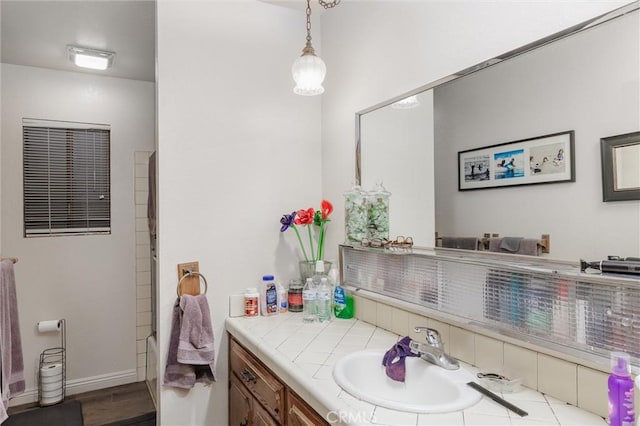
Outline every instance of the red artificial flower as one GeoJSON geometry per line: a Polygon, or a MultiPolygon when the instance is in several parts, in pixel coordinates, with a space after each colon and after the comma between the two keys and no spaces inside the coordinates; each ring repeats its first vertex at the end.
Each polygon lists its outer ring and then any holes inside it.
{"type": "Polygon", "coordinates": [[[297,216],[295,219],[295,225],[311,225],[313,222],[314,213],[314,209],[309,207],[306,211],[302,209],[297,211],[297,216]]]}
{"type": "Polygon", "coordinates": [[[328,217],[333,211],[333,206],[330,202],[326,200],[322,200],[321,204],[322,216],[322,220],[326,220],[328,217]]]}

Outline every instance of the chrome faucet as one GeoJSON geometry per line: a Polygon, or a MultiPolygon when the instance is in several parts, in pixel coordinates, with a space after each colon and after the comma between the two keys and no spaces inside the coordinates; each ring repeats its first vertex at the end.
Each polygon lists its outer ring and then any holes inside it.
{"type": "Polygon", "coordinates": [[[418,355],[422,359],[448,370],[454,370],[459,369],[459,364],[457,360],[444,352],[444,344],[441,339],[439,332],[437,330],[427,327],[417,326],[413,328],[415,332],[419,333],[423,331],[426,332],[426,343],[422,343],[412,340],[409,345],[413,353],[418,355]]]}

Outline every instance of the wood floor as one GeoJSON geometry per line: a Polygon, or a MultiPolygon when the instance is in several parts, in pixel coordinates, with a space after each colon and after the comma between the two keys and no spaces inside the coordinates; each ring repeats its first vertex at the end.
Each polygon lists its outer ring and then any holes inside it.
{"type": "MultiPolygon", "coordinates": [[[[156,410],[148,390],[145,382],[137,382],[129,384],[73,395],[67,396],[64,400],[70,400],[74,399],[82,402],[82,407],[84,422],[84,426],[98,426],[139,416],[156,410]]],[[[33,403],[10,407],[8,411],[9,415],[23,411],[33,409],[37,409],[37,403],[33,403]]]]}

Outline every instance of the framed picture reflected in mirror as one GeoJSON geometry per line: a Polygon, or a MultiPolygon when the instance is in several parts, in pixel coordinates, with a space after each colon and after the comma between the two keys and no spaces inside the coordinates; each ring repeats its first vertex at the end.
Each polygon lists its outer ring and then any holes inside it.
{"type": "Polygon", "coordinates": [[[615,201],[640,200],[640,132],[635,132],[626,134],[618,135],[601,139],[602,182],[603,188],[603,202],[615,201]]]}

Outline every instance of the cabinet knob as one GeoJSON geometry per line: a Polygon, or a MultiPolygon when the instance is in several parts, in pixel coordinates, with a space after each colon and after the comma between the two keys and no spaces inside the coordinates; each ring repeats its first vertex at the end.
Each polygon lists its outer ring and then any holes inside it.
{"type": "Polygon", "coordinates": [[[242,371],[241,374],[242,379],[243,379],[247,382],[249,382],[255,384],[257,383],[257,380],[254,374],[245,367],[242,371]]]}

